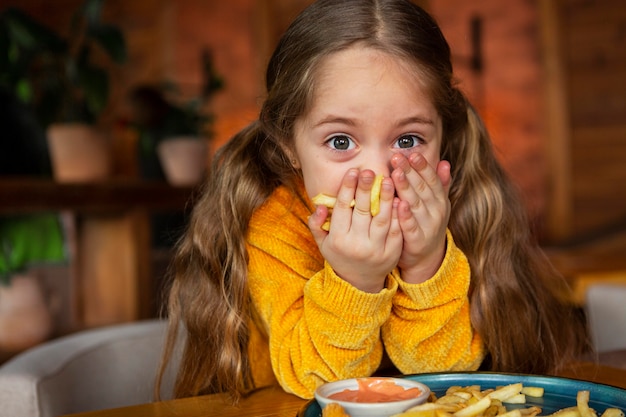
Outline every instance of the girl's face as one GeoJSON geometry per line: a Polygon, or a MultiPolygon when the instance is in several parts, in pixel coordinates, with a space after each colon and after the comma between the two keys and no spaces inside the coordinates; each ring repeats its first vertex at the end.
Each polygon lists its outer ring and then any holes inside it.
{"type": "Polygon", "coordinates": [[[345,174],[349,168],[368,169],[388,177],[391,172],[390,160],[394,153],[401,153],[407,156],[416,152],[421,153],[434,168],[439,161],[442,131],[441,120],[420,82],[418,73],[407,62],[375,49],[358,46],[331,55],[324,60],[318,70],[313,101],[309,112],[297,120],[295,127],[295,148],[297,163],[301,168],[307,193],[311,198],[319,193],[336,195],[345,174]]]}

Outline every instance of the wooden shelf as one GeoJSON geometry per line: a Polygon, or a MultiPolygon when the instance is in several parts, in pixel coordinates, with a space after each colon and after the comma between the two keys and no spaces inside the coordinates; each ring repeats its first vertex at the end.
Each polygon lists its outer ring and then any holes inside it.
{"type": "Polygon", "coordinates": [[[193,187],[175,187],[163,182],[153,182],[120,179],[99,183],[59,183],[49,180],[17,178],[5,178],[0,180],[0,213],[33,212],[51,210],[69,210],[81,212],[100,212],[123,211],[135,208],[141,208],[153,211],[180,210],[188,206],[193,195],[193,187]]]}
{"type": "Polygon", "coordinates": [[[136,180],[114,179],[99,183],[59,183],[49,180],[22,178],[0,178],[0,215],[4,215],[53,211],[63,212],[70,256],[70,278],[72,288],[71,331],[137,320],[150,317],[154,299],[153,286],[154,278],[151,263],[152,246],[150,217],[153,212],[182,211],[191,207],[194,191],[193,187],[173,187],[164,182],[149,182],[136,180]]]}

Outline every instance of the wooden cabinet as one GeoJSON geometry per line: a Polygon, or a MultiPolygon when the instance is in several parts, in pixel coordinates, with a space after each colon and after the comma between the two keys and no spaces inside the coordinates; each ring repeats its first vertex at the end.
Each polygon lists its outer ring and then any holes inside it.
{"type": "Polygon", "coordinates": [[[542,37],[546,100],[546,148],[549,161],[549,200],[546,225],[547,249],[549,256],[560,271],[571,280],[576,302],[583,304],[587,286],[598,281],[626,284],[626,8],[621,0],[542,0],[538,2],[542,37]]]}
{"type": "Polygon", "coordinates": [[[576,0],[540,0],[539,5],[542,36],[546,99],[546,143],[549,160],[549,200],[546,229],[548,241],[559,244],[587,239],[606,232],[626,228],[626,29],[626,8],[621,0],[584,1],[576,0]]]}
{"type": "Polygon", "coordinates": [[[68,213],[71,223],[68,231],[72,236],[68,241],[73,243],[71,249],[71,276],[74,293],[72,311],[74,311],[73,330],[146,318],[150,316],[154,298],[150,257],[151,253],[151,234],[149,217],[151,213],[166,211],[182,211],[192,197],[192,188],[172,187],[164,183],[152,183],[136,181],[114,181],[103,183],[81,184],[61,184],[49,181],[14,179],[2,179],[0,183],[0,214],[42,211],[56,211],[68,213]]]}

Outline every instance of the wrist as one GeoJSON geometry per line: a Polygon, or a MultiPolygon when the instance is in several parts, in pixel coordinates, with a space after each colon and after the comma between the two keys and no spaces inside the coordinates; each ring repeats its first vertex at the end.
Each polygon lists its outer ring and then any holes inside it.
{"type": "Polygon", "coordinates": [[[417,263],[410,267],[403,267],[399,266],[400,276],[404,282],[412,284],[417,284],[425,282],[437,274],[443,263],[445,257],[446,245],[444,244],[442,248],[431,255],[420,259],[417,263]]]}

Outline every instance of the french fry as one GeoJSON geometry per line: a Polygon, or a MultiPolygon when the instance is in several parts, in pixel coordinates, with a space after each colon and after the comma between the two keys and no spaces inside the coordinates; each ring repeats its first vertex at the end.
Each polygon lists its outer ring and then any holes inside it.
{"type": "Polygon", "coordinates": [[[380,212],[380,197],[382,185],[383,175],[380,174],[375,177],[370,194],[370,211],[373,218],[380,212]]]}
{"type": "Polygon", "coordinates": [[[504,403],[513,404],[525,404],[526,402],[526,397],[524,394],[520,393],[511,396],[501,401],[504,403]]]}
{"type": "Polygon", "coordinates": [[[483,413],[483,417],[494,417],[498,415],[499,415],[501,410],[500,405],[494,404],[492,401],[492,403],[483,413]]]}
{"type": "Polygon", "coordinates": [[[578,391],[576,399],[577,399],[577,407],[581,417],[597,417],[596,413],[588,405],[590,393],[586,390],[578,391]]]}
{"type": "Polygon", "coordinates": [[[447,412],[451,412],[456,411],[456,407],[436,402],[427,402],[411,407],[406,411],[418,411],[437,410],[441,410],[447,412]]]}
{"type": "MultiPolygon", "coordinates": [[[[380,198],[383,176],[378,174],[375,178],[370,195],[370,212],[373,218],[380,212],[380,198]]],[[[321,227],[322,230],[329,231],[330,227],[330,216],[337,200],[336,198],[323,193],[319,193],[311,199],[314,205],[325,205],[329,210],[328,217],[321,227]]],[[[355,200],[351,200],[350,207],[354,207],[356,203],[355,200]]]]}
{"type": "Polygon", "coordinates": [[[456,417],[472,417],[477,416],[483,413],[491,404],[491,398],[487,396],[479,400],[475,403],[468,406],[457,411],[453,415],[456,417]]]}
{"type": "Polygon", "coordinates": [[[521,393],[526,395],[529,396],[539,398],[539,397],[543,397],[544,393],[544,388],[540,387],[527,386],[522,388],[521,393]]]}
{"type": "MultiPolygon", "coordinates": [[[[542,408],[538,406],[520,407],[518,406],[508,410],[503,404],[520,404],[524,402],[527,396],[541,398],[544,394],[544,389],[540,387],[525,387],[520,383],[495,388],[482,390],[479,386],[450,386],[444,395],[438,398],[432,393],[428,402],[411,408],[403,413],[397,414],[391,417],[541,417],[542,408]]],[[[590,392],[582,390],[577,392],[576,405],[561,409],[544,417],[598,417],[597,413],[589,406],[590,392]]],[[[626,417],[624,411],[616,408],[607,408],[600,417],[626,417]]]]}
{"type": "Polygon", "coordinates": [[[601,417],[624,417],[625,413],[621,410],[616,408],[608,408],[602,413],[601,417]]]}
{"type": "Polygon", "coordinates": [[[330,403],[324,407],[322,411],[322,417],[350,417],[349,415],[341,405],[337,403],[330,403]]]}
{"type": "Polygon", "coordinates": [[[500,400],[504,402],[504,400],[520,393],[522,389],[522,383],[514,383],[516,384],[511,384],[500,388],[492,392],[488,396],[491,398],[500,400]]]}
{"type": "Polygon", "coordinates": [[[499,417],[522,417],[521,410],[519,409],[515,409],[510,411],[509,411],[499,415],[499,417]]]}
{"type": "Polygon", "coordinates": [[[312,198],[312,202],[316,205],[323,205],[331,209],[335,206],[336,202],[336,197],[333,197],[326,194],[321,193],[316,195],[316,196],[312,198]]]}
{"type": "Polygon", "coordinates": [[[426,409],[408,410],[400,414],[395,415],[397,416],[408,417],[438,417],[436,412],[437,410],[433,408],[424,408],[426,409]]]}
{"type": "Polygon", "coordinates": [[[536,406],[530,406],[532,407],[522,408],[518,409],[523,417],[532,417],[536,416],[540,414],[542,410],[540,407],[536,406]]]}
{"type": "Polygon", "coordinates": [[[568,407],[557,411],[550,415],[550,416],[555,417],[580,417],[580,413],[578,409],[578,407],[574,406],[572,407],[568,407]]]}
{"type": "Polygon", "coordinates": [[[441,397],[437,400],[437,403],[442,404],[457,404],[466,402],[470,397],[471,399],[471,394],[466,393],[462,392],[456,392],[451,394],[447,394],[441,397]],[[466,397],[458,394],[467,394],[470,396],[466,397]]]}

